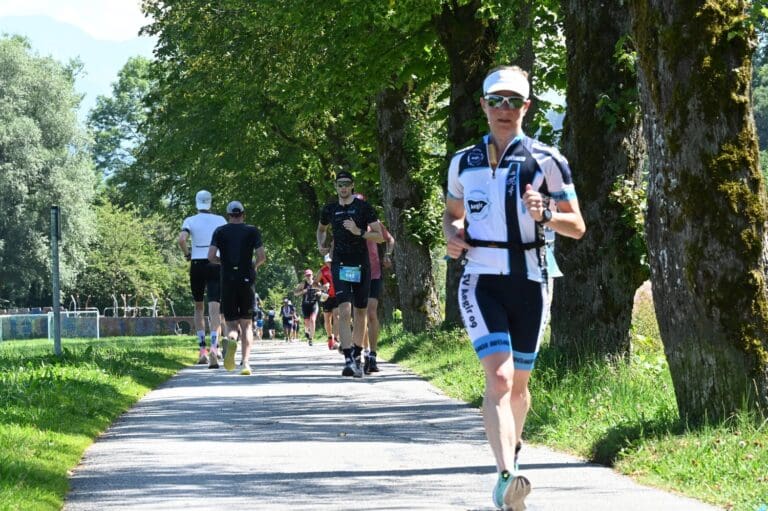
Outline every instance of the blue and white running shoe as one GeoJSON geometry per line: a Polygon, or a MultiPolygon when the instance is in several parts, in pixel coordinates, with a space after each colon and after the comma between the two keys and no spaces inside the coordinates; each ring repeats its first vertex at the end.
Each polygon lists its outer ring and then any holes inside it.
{"type": "Polygon", "coordinates": [[[519,475],[513,475],[505,470],[500,473],[492,494],[493,501],[495,506],[503,511],[522,511],[526,509],[524,500],[531,491],[531,485],[529,481],[526,477],[519,475]]]}

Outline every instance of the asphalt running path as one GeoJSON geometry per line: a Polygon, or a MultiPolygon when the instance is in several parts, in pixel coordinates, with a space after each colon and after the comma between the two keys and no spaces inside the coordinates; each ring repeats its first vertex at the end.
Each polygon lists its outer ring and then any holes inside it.
{"type": "MultiPolygon", "coordinates": [[[[429,384],[392,364],[380,363],[381,373],[360,380],[341,376],[342,356],[323,345],[270,341],[257,343],[251,354],[252,377],[201,366],[188,367],[142,399],[90,447],[71,478],[71,491],[64,506],[65,511],[116,510],[421,510],[492,510],[491,491],[496,477],[492,454],[485,440],[479,411],[446,396],[429,384]]],[[[527,500],[528,510],[613,511],[656,510],[704,511],[717,509],[686,498],[644,487],[606,468],[543,448],[526,445],[521,456],[521,468],[534,487],[527,500]]]]}

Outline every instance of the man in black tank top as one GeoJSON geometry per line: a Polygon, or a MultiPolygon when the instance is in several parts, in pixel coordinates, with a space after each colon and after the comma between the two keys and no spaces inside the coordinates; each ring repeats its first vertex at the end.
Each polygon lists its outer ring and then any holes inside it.
{"type": "Polygon", "coordinates": [[[221,264],[221,309],[229,329],[224,365],[227,370],[234,369],[234,358],[238,336],[242,341],[242,375],[251,375],[249,360],[250,351],[253,335],[252,325],[255,297],[253,288],[256,270],[266,259],[260,233],[256,227],[245,224],[244,209],[240,202],[234,201],[228,204],[227,209],[229,223],[216,229],[213,234],[208,256],[210,262],[221,264]]]}

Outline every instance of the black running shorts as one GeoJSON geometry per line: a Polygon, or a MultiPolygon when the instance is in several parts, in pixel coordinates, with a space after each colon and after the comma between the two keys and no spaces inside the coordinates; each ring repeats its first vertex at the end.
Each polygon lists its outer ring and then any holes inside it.
{"type": "Polygon", "coordinates": [[[382,282],[381,278],[377,279],[371,279],[370,283],[369,298],[376,299],[378,300],[380,296],[382,288],[382,282]]]}
{"type": "Polygon", "coordinates": [[[207,297],[209,302],[219,302],[221,297],[220,284],[220,265],[211,264],[207,259],[193,259],[190,265],[190,286],[194,302],[203,302],[207,290],[207,297]]]}
{"type": "Polygon", "coordinates": [[[329,296],[323,303],[322,301],[322,306],[323,312],[328,313],[332,312],[337,306],[337,304],[335,296],[331,297],[329,296]]]}
{"type": "Polygon", "coordinates": [[[254,286],[249,282],[228,282],[222,286],[221,307],[221,311],[224,316],[226,321],[233,321],[245,319],[252,321],[255,307],[254,286]]]}
{"type": "Polygon", "coordinates": [[[367,265],[360,265],[361,275],[360,282],[354,283],[340,280],[340,270],[341,264],[333,261],[331,266],[334,283],[335,296],[337,305],[347,302],[352,302],[353,307],[360,309],[366,309],[368,300],[370,288],[370,267],[367,265]]]}
{"type": "Polygon", "coordinates": [[[302,309],[302,313],[303,319],[310,319],[312,315],[316,315],[318,311],[317,302],[312,302],[310,303],[302,303],[301,307],[302,309]]]}

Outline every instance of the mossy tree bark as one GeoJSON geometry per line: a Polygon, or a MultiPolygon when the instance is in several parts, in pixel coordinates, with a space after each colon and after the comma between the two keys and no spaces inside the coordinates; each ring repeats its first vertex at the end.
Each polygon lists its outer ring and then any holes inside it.
{"type": "Polygon", "coordinates": [[[559,236],[556,243],[559,262],[566,276],[556,280],[552,310],[552,344],[572,349],[588,349],[594,353],[626,356],[630,350],[630,329],[634,293],[649,274],[641,261],[646,251],[641,237],[642,223],[634,223],[630,205],[618,203],[612,195],[613,184],[626,182],[630,188],[641,188],[642,163],[645,153],[639,115],[636,110],[637,78],[631,67],[623,65],[614,55],[617,44],[629,32],[629,14],[615,2],[600,3],[587,0],[568,0],[563,3],[568,63],[567,113],[565,118],[563,148],[572,168],[587,231],[581,241],[559,236]]]}
{"type": "Polygon", "coordinates": [[[399,302],[399,293],[397,283],[395,269],[387,269],[382,268],[382,287],[379,299],[378,311],[379,319],[381,324],[387,323],[394,320],[394,309],[401,309],[399,302]]]}
{"type": "Polygon", "coordinates": [[[424,202],[420,189],[409,177],[409,170],[413,167],[415,159],[408,154],[408,130],[410,118],[406,101],[409,90],[405,86],[400,88],[389,88],[376,95],[377,126],[377,145],[381,187],[387,227],[396,239],[398,249],[394,251],[398,293],[404,329],[411,332],[419,332],[438,326],[441,320],[440,306],[436,291],[429,248],[415,241],[409,234],[407,226],[403,220],[403,210],[416,207],[424,202]]]}
{"type": "MultiPolygon", "coordinates": [[[[433,24],[448,57],[450,85],[450,103],[447,125],[448,152],[450,156],[455,151],[478,140],[484,132],[482,121],[483,116],[479,101],[484,77],[492,65],[496,54],[499,34],[496,22],[477,18],[478,10],[483,6],[481,0],[473,0],[463,5],[453,2],[444,3],[440,14],[433,19],[433,24]]],[[[458,326],[462,325],[458,302],[458,284],[463,268],[453,259],[447,263],[446,282],[445,326],[458,326]]]]}
{"type": "Polygon", "coordinates": [[[758,148],[750,101],[751,56],[754,45],[746,19],[747,2],[730,0],[632,0],[633,32],[638,51],[644,127],[649,152],[650,168],[646,228],[656,313],[682,416],[692,421],[719,420],[740,409],[768,408],[768,307],[765,278],[768,255],[766,248],[766,198],[758,165],[758,148]]]}

